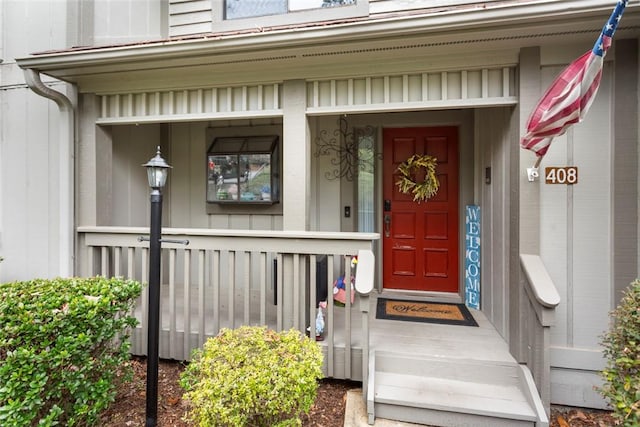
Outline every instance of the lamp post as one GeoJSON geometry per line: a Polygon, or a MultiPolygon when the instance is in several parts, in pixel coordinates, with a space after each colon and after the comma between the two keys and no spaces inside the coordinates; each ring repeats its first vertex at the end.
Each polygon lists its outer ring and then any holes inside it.
{"type": "Polygon", "coordinates": [[[151,204],[150,213],[149,260],[149,278],[148,282],[149,290],[148,331],[147,364],[146,407],[146,427],[155,427],[157,423],[158,377],[158,368],[160,291],[161,238],[162,194],[162,189],[165,184],[170,167],[160,155],[160,147],[158,146],[156,156],[143,165],[147,170],[149,186],[151,187],[150,200],[151,204]]]}

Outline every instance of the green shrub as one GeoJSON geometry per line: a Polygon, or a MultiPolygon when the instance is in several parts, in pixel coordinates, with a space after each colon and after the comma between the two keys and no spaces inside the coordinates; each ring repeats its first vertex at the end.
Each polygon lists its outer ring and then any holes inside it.
{"type": "Polygon", "coordinates": [[[602,342],[607,360],[607,364],[603,374],[605,385],[599,390],[612,406],[614,416],[625,426],[640,426],[640,280],[637,279],[631,283],[619,305],[611,314],[613,318],[613,323],[610,329],[604,336],[602,342]]]}
{"type": "Polygon", "coordinates": [[[300,415],[309,411],[315,400],[318,384],[317,380],[322,377],[322,354],[318,344],[295,330],[278,333],[265,327],[252,327],[246,326],[234,330],[222,329],[217,337],[208,339],[203,349],[194,351],[192,361],[182,374],[181,385],[187,391],[184,396],[190,406],[189,418],[200,426],[286,426],[301,425],[300,415]]]}
{"type": "Polygon", "coordinates": [[[129,357],[128,329],[135,326],[136,319],[127,315],[143,287],[139,282],[98,277],[86,279],[75,278],[8,283],[0,285],[0,426],[73,426],[94,424],[100,412],[114,400],[117,382],[126,377],[120,369],[129,357]]]}

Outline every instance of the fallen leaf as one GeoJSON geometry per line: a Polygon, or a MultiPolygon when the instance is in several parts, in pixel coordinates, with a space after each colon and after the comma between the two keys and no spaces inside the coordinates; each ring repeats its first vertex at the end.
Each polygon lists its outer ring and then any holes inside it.
{"type": "Polygon", "coordinates": [[[565,420],[563,416],[559,415],[557,418],[558,423],[560,427],[570,427],[569,423],[565,420]]]}
{"type": "Polygon", "coordinates": [[[172,406],[177,404],[180,402],[181,398],[178,396],[173,396],[175,397],[171,397],[167,398],[167,403],[172,406]]]}
{"type": "Polygon", "coordinates": [[[588,420],[588,417],[583,412],[579,410],[575,410],[569,418],[570,421],[577,420],[575,419],[584,421],[588,420]]]}

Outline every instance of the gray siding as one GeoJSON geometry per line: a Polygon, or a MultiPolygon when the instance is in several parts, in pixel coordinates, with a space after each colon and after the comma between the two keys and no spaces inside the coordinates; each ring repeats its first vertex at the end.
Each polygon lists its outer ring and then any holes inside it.
{"type": "MultiPolygon", "coordinates": [[[[219,12],[213,8],[215,1],[209,0],[169,0],[169,37],[178,37],[219,31],[215,24],[223,18],[214,15],[219,12]]],[[[489,3],[496,0],[416,0],[411,1],[405,0],[369,0],[368,14],[372,16],[403,12],[410,12],[421,9],[433,9],[437,11],[459,7],[468,7],[475,4],[489,3]]],[[[315,13],[313,12],[301,12],[305,13],[315,13]]],[[[218,1],[223,4],[223,0],[218,1]]]]}
{"type": "MultiPolygon", "coordinates": [[[[5,257],[0,267],[0,281],[28,279],[34,277],[54,277],[59,274],[60,260],[60,237],[58,232],[60,223],[59,180],[58,110],[55,104],[31,92],[26,86],[22,72],[16,64],[14,58],[31,52],[63,47],[67,42],[67,9],[60,2],[39,2],[5,1],[0,3],[0,53],[2,60],[0,64],[0,256],[5,257]]],[[[54,90],[66,92],[66,84],[52,83],[54,90]]]]}
{"type": "Polygon", "coordinates": [[[211,32],[212,28],[213,9],[212,11],[213,0],[170,0],[169,5],[169,36],[174,37],[211,32]]]}
{"type": "Polygon", "coordinates": [[[54,104],[32,93],[26,88],[7,90],[0,90],[2,109],[2,124],[0,162],[0,221],[0,255],[4,257],[2,264],[2,281],[21,280],[34,277],[54,277],[58,274],[59,256],[58,246],[60,242],[58,233],[59,211],[58,147],[56,122],[57,110],[54,104]],[[23,126],[23,120],[36,125],[27,127],[23,126]]]}
{"type": "Polygon", "coordinates": [[[514,138],[509,131],[509,123],[513,108],[490,108],[476,110],[475,115],[476,134],[478,147],[477,162],[478,171],[476,175],[478,204],[481,208],[482,227],[481,244],[481,306],[482,310],[501,335],[507,339],[509,335],[509,323],[508,316],[510,283],[509,278],[510,260],[509,255],[511,238],[509,225],[510,211],[511,154],[514,138]],[[486,168],[490,168],[490,183],[485,182],[486,168]]]}
{"type": "Polygon", "coordinates": [[[638,276],[639,269],[638,246],[638,194],[639,178],[638,125],[630,125],[638,122],[638,41],[630,39],[616,41],[616,48],[614,108],[613,116],[615,133],[613,168],[613,236],[614,240],[613,265],[614,273],[613,300],[614,306],[620,302],[622,291],[627,288],[629,283],[638,276]]]}
{"type": "Polygon", "coordinates": [[[98,46],[132,42],[145,40],[166,38],[168,33],[167,28],[167,14],[168,0],[124,0],[116,1],[100,0],[88,1],[84,0],[80,2],[81,13],[93,17],[91,25],[87,28],[85,19],[82,23],[82,33],[84,37],[93,37],[92,44],[98,46]],[[89,8],[89,11],[83,11],[84,8],[89,8]]]}

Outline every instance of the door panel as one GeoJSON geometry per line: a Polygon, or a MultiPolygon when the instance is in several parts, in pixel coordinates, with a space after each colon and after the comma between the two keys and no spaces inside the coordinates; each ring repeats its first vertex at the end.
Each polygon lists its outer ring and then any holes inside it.
{"type": "MultiPolygon", "coordinates": [[[[384,142],[383,195],[390,209],[384,211],[385,218],[383,244],[384,288],[428,291],[459,292],[458,254],[458,129],[454,127],[434,127],[430,128],[409,128],[387,129],[383,131],[384,142]],[[432,198],[419,203],[413,201],[413,195],[400,193],[396,184],[398,180],[397,167],[414,154],[428,154],[436,157],[438,161],[436,172],[440,185],[438,192],[432,198]]],[[[421,180],[425,177],[423,172],[415,178],[421,180]]]]}

